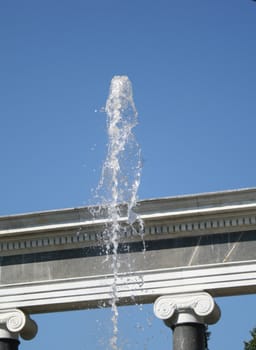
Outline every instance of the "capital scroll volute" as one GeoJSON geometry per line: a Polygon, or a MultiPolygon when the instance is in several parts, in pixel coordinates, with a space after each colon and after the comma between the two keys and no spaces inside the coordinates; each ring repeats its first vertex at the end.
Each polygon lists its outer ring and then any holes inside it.
{"type": "Polygon", "coordinates": [[[168,295],[162,296],[157,299],[154,304],[154,312],[157,317],[165,321],[165,323],[169,325],[187,322],[192,322],[212,324],[217,322],[220,316],[220,311],[217,305],[211,295],[205,292],[198,292],[196,293],[191,293],[172,295],[168,295]]]}
{"type": "Polygon", "coordinates": [[[28,340],[34,338],[37,332],[37,326],[35,322],[27,315],[22,311],[18,309],[8,309],[6,310],[0,310],[0,325],[2,325],[12,334],[18,334],[24,339],[28,340]]]}

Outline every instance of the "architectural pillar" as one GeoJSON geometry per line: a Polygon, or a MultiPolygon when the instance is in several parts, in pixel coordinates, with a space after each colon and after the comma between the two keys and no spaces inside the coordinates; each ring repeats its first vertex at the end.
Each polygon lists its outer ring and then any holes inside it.
{"type": "Polygon", "coordinates": [[[37,331],[37,326],[35,322],[28,316],[22,311],[18,309],[7,309],[5,310],[0,310],[0,350],[17,350],[19,345],[19,336],[26,340],[30,340],[36,335],[37,331]]]}
{"type": "Polygon", "coordinates": [[[205,292],[196,292],[198,293],[168,295],[162,296],[157,299],[154,304],[154,312],[157,317],[163,320],[168,327],[172,328],[173,332],[173,350],[206,350],[206,338],[205,333],[206,325],[216,323],[220,317],[220,310],[211,295],[205,292]]]}

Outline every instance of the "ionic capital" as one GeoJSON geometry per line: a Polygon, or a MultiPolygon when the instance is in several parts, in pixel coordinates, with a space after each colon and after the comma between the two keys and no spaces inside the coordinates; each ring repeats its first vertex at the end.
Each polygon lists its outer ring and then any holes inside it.
{"type": "Polygon", "coordinates": [[[220,310],[218,306],[215,302],[211,295],[205,292],[196,292],[198,293],[170,295],[162,296],[157,299],[154,304],[154,312],[157,317],[165,321],[168,326],[173,326],[178,324],[187,323],[195,323],[214,324],[219,320],[220,316],[220,310]]]}
{"type": "Polygon", "coordinates": [[[0,338],[13,338],[17,339],[19,335],[26,340],[30,340],[36,335],[37,331],[37,326],[35,322],[27,315],[22,311],[18,309],[6,309],[4,310],[0,310],[0,338]]]}

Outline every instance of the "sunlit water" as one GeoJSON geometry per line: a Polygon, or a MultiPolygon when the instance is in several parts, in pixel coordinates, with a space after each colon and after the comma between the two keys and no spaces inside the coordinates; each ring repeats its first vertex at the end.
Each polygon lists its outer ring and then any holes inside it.
{"type": "Polygon", "coordinates": [[[132,209],[136,206],[137,193],[140,182],[141,170],[141,161],[140,148],[133,133],[133,129],[137,124],[137,113],[133,98],[132,86],[130,81],[127,76],[114,76],[111,82],[110,87],[109,95],[106,103],[105,110],[107,117],[108,148],[106,158],[102,170],[101,178],[97,190],[98,201],[107,213],[108,218],[110,222],[106,227],[103,235],[107,251],[108,258],[110,261],[113,274],[112,294],[111,301],[112,313],[113,333],[110,342],[111,349],[117,350],[118,330],[118,294],[117,283],[119,268],[118,246],[124,229],[120,222],[120,204],[126,203],[127,217],[127,225],[132,226],[135,221],[139,222],[139,226],[142,227],[142,222],[132,209]]]}

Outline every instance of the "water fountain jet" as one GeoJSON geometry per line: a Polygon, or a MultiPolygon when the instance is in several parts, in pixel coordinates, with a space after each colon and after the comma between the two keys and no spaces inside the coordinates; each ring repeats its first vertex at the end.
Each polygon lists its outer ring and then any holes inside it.
{"type": "MultiPolygon", "coordinates": [[[[29,338],[35,335],[35,324],[30,322],[30,314],[80,309],[97,308],[101,305],[106,306],[111,296],[115,295],[119,305],[154,303],[154,314],[174,330],[174,350],[179,349],[186,339],[185,350],[191,350],[191,334],[195,340],[192,344],[198,349],[205,345],[196,341],[196,335],[201,337],[203,329],[200,325],[216,322],[219,316],[219,311],[214,300],[215,297],[256,293],[256,188],[144,200],[140,202],[136,209],[144,224],[146,251],[142,254],[142,244],[138,233],[135,229],[131,235],[125,228],[129,220],[127,214],[134,203],[131,196],[130,207],[122,204],[127,199],[122,191],[111,200],[112,187],[108,185],[105,189],[105,206],[101,206],[97,217],[92,215],[93,211],[90,207],[65,209],[0,217],[1,282],[0,287],[0,345],[7,344],[6,349],[10,350],[18,347],[17,336],[27,336],[28,325],[33,325],[33,331],[29,338]],[[129,269],[125,264],[117,265],[118,271],[113,275],[113,264],[109,263],[113,255],[110,240],[108,256],[102,245],[103,233],[111,235],[116,230],[116,249],[124,259],[131,259],[132,263],[129,269]],[[113,231],[107,230],[114,222],[119,226],[120,232],[115,227],[113,231]],[[113,219],[108,218],[110,213],[114,213],[113,219]],[[187,322],[190,326],[184,327],[187,322]]],[[[107,176],[102,178],[102,183],[111,184],[111,168],[105,167],[107,176]]],[[[117,327],[110,344],[113,349],[117,349],[117,327]]],[[[114,127],[112,135],[118,134],[114,127]]],[[[114,313],[114,320],[119,316],[114,313]]]]}
{"type": "Polygon", "coordinates": [[[119,266],[118,255],[118,248],[122,230],[120,223],[121,214],[120,211],[120,204],[124,203],[127,210],[127,224],[132,225],[139,218],[133,210],[136,204],[138,187],[139,187],[141,171],[140,150],[139,146],[133,133],[133,129],[137,124],[137,111],[133,100],[132,85],[127,76],[114,76],[111,82],[109,94],[105,108],[107,119],[108,146],[106,159],[103,166],[101,178],[97,190],[97,196],[100,200],[100,206],[106,210],[109,221],[103,233],[108,255],[109,256],[111,252],[111,266],[113,273],[112,295],[111,299],[113,330],[113,335],[110,341],[111,349],[117,350],[118,316],[117,304],[118,300],[117,283],[119,266]]]}

